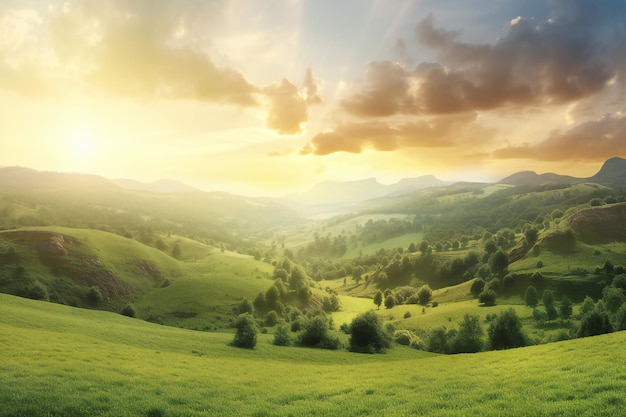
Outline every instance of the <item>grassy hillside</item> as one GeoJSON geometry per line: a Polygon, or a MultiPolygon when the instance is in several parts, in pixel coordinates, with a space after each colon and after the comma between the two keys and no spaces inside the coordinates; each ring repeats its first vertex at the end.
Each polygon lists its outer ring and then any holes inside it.
{"type": "Polygon", "coordinates": [[[180,275],[181,269],[179,262],[165,254],[131,239],[124,238],[114,234],[95,230],[77,229],[57,227],[41,227],[37,228],[26,228],[0,232],[0,256],[2,260],[0,268],[0,288],[5,292],[27,296],[34,283],[41,283],[49,292],[49,296],[52,301],[73,305],[105,308],[115,310],[122,304],[150,290],[166,279],[172,279],[180,275]],[[98,287],[103,299],[98,301],[88,300],[86,295],[88,290],[93,286],[98,287]]]}
{"type": "Polygon", "coordinates": [[[386,356],[272,346],[269,337],[261,335],[256,350],[250,351],[227,346],[233,335],[222,333],[205,333],[160,326],[104,312],[92,311],[0,295],[0,349],[3,353],[0,363],[0,416],[189,416],[234,415],[249,416],[369,415],[498,416],[619,416],[626,406],[626,359],[622,353],[626,332],[514,350],[466,355],[440,356],[399,347],[393,348],[386,356]]]}

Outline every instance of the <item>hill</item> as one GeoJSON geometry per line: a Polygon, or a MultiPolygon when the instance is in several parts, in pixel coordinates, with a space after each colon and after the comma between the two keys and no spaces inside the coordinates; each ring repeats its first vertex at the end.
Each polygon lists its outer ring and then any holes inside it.
{"type": "Polygon", "coordinates": [[[200,190],[196,188],[175,180],[167,179],[163,179],[151,182],[143,182],[130,179],[116,179],[111,181],[124,189],[161,193],[177,193],[196,192],[200,192],[200,190]]]}
{"type": "Polygon", "coordinates": [[[548,184],[571,184],[584,181],[583,179],[551,173],[545,173],[540,175],[533,171],[523,171],[511,175],[499,181],[498,183],[519,186],[538,186],[548,184]]]}
{"type": "Polygon", "coordinates": [[[626,159],[615,157],[605,161],[605,162],[598,173],[597,173],[588,180],[613,187],[626,185],[626,159]]]}
{"type": "Polygon", "coordinates": [[[0,294],[0,348],[4,354],[0,366],[0,416],[92,416],[325,415],[347,416],[368,415],[429,415],[450,416],[473,415],[508,415],[619,416],[626,406],[626,360],[619,354],[626,339],[626,332],[512,350],[449,356],[434,355],[396,346],[386,355],[365,355],[346,352],[272,346],[270,335],[261,335],[256,349],[250,351],[227,346],[233,334],[196,332],[155,325],[109,313],[82,310],[0,294]]]}

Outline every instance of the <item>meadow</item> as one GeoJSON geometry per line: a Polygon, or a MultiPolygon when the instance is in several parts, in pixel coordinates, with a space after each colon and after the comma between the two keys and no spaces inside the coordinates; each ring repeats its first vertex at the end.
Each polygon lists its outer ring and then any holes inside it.
{"type": "Polygon", "coordinates": [[[254,351],[228,346],[233,334],[200,332],[157,325],[107,312],[85,310],[0,294],[0,416],[211,416],[215,415],[258,416],[290,415],[389,416],[414,415],[449,416],[481,415],[486,416],[619,416],[626,406],[626,358],[623,354],[626,332],[510,350],[458,355],[437,355],[397,346],[382,356],[271,345],[271,335],[261,335],[254,351]]]}

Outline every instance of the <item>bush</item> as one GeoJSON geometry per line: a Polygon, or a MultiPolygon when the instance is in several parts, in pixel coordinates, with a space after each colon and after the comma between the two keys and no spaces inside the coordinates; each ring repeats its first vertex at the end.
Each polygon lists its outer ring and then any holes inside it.
{"type": "Polygon", "coordinates": [[[391,346],[391,335],[383,327],[382,319],[373,311],[369,311],[359,315],[354,319],[350,325],[350,332],[351,336],[349,342],[351,351],[366,353],[382,353],[391,346]]]}
{"type": "Polygon", "coordinates": [[[385,298],[385,306],[388,310],[389,309],[393,308],[396,303],[396,301],[395,297],[391,294],[385,298]]]}
{"type": "Polygon", "coordinates": [[[535,287],[531,285],[527,289],[525,293],[525,303],[526,305],[534,308],[538,305],[538,293],[535,287]]]}
{"type": "Polygon", "coordinates": [[[479,278],[476,278],[472,283],[470,290],[470,292],[476,296],[478,296],[484,289],[485,285],[485,281],[479,278]]]}
{"type": "Polygon", "coordinates": [[[427,305],[432,297],[432,292],[431,288],[427,285],[423,285],[418,291],[418,295],[419,303],[420,304],[424,306],[427,305]]]}
{"type": "Polygon", "coordinates": [[[332,349],[337,349],[341,346],[338,338],[330,333],[330,323],[328,317],[324,314],[318,314],[311,318],[306,319],[301,325],[302,330],[298,337],[298,341],[299,345],[332,349]]]}
{"type": "Polygon", "coordinates": [[[427,350],[431,352],[440,353],[448,353],[449,351],[448,336],[445,328],[441,327],[432,330],[428,341],[427,350]]]}
{"type": "Polygon", "coordinates": [[[408,311],[404,314],[403,318],[406,319],[411,317],[411,313],[408,311]]]}
{"type": "Polygon", "coordinates": [[[290,330],[287,324],[283,323],[276,328],[274,335],[273,344],[279,346],[289,346],[291,343],[291,339],[290,330]]]}
{"type": "Polygon", "coordinates": [[[483,343],[482,338],[484,332],[480,322],[479,316],[466,314],[459,326],[459,330],[456,336],[452,341],[450,345],[450,353],[470,353],[479,352],[482,348],[483,343]]]}
{"type": "Polygon", "coordinates": [[[238,304],[237,310],[239,314],[249,313],[252,314],[254,310],[253,304],[247,299],[243,299],[239,305],[238,304]]]}
{"type": "Polygon", "coordinates": [[[522,331],[522,325],[515,311],[511,308],[502,313],[489,327],[488,332],[490,344],[492,349],[506,349],[526,346],[527,342],[527,338],[522,331]]]}
{"type": "Polygon", "coordinates": [[[236,333],[234,338],[232,344],[237,347],[251,349],[255,347],[257,339],[257,325],[252,315],[248,313],[245,313],[238,316],[235,322],[236,333]]]}
{"type": "Polygon", "coordinates": [[[121,314],[125,316],[132,317],[133,319],[136,315],[135,311],[132,305],[131,304],[127,304],[122,310],[121,314]]]}
{"type": "Polygon", "coordinates": [[[88,291],[86,296],[87,300],[90,304],[95,305],[103,301],[103,297],[100,290],[98,286],[92,286],[88,291]]]}
{"type": "Polygon", "coordinates": [[[479,296],[479,302],[487,306],[492,306],[496,304],[496,295],[495,291],[491,290],[487,290],[482,292],[479,296]]]}
{"type": "Polygon", "coordinates": [[[37,281],[32,284],[32,286],[28,289],[26,294],[28,298],[36,300],[45,300],[45,301],[49,300],[49,294],[47,289],[45,285],[39,281],[37,281]]]}
{"type": "Polygon", "coordinates": [[[613,328],[611,324],[607,312],[603,309],[595,308],[583,316],[577,334],[578,337],[584,337],[598,335],[612,332],[613,328]]]}
{"type": "Polygon", "coordinates": [[[269,327],[273,327],[274,326],[278,323],[279,319],[279,318],[278,314],[274,311],[270,311],[265,317],[265,325],[269,327]]]}

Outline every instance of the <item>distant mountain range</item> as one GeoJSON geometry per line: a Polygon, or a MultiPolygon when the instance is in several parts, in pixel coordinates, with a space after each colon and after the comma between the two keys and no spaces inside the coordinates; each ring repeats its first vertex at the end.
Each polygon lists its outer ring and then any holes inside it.
{"type": "Polygon", "coordinates": [[[606,161],[598,172],[594,176],[586,178],[579,178],[551,173],[538,174],[533,171],[522,171],[511,175],[499,181],[502,184],[508,184],[518,186],[536,186],[548,184],[571,184],[583,182],[594,182],[609,186],[623,185],[626,184],[626,159],[615,157],[606,161]]]}
{"type": "Polygon", "coordinates": [[[390,196],[405,194],[431,187],[442,186],[446,184],[432,175],[427,175],[414,178],[407,178],[393,184],[387,185],[379,183],[375,178],[371,178],[362,180],[345,182],[335,181],[330,181],[319,183],[309,190],[303,193],[292,194],[285,197],[286,200],[299,204],[311,206],[316,206],[321,209],[327,208],[353,205],[357,203],[372,199],[390,196]]]}
{"type": "MultiPolygon", "coordinates": [[[[250,199],[258,202],[281,202],[286,205],[309,213],[324,212],[340,209],[346,209],[365,201],[408,194],[427,188],[448,186],[453,182],[444,182],[431,175],[403,179],[397,183],[386,185],[379,182],[374,178],[348,182],[332,181],[319,183],[306,192],[290,194],[281,199],[250,199]]],[[[9,192],[43,189],[61,189],[84,190],[94,193],[121,189],[154,193],[204,193],[200,190],[176,180],[165,179],[152,182],[142,182],[130,179],[122,179],[110,180],[100,176],[84,174],[40,171],[21,167],[0,167],[0,191],[9,192]]],[[[587,178],[580,178],[552,173],[537,174],[533,171],[521,171],[502,179],[497,183],[518,186],[537,186],[549,184],[572,184],[582,182],[594,182],[611,187],[626,186],[626,159],[615,157],[606,161],[598,172],[594,176],[587,178]]]]}
{"type": "Polygon", "coordinates": [[[142,182],[131,179],[116,179],[111,181],[123,189],[161,193],[177,193],[200,192],[201,190],[176,180],[168,179],[163,179],[151,182],[142,182]]]}

